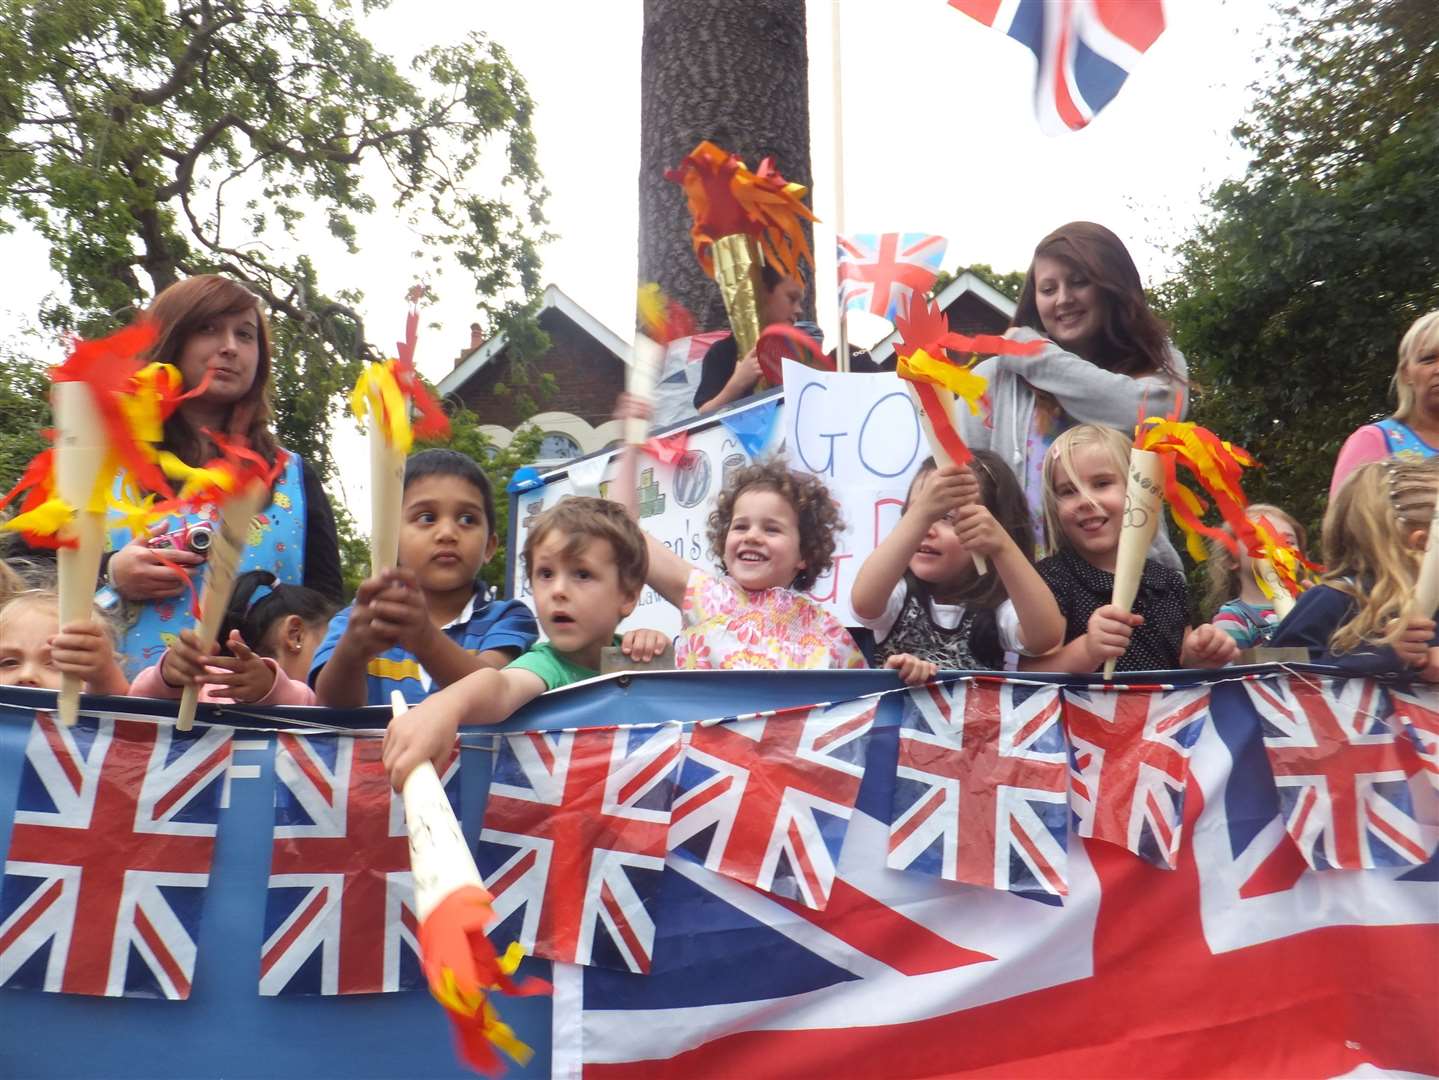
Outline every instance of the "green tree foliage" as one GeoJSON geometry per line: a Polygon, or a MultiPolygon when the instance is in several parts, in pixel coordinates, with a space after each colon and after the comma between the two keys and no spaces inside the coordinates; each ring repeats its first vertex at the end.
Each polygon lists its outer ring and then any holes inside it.
{"type": "Polygon", "coordinates": [[[0,426],[0,492],[9,491],[32,458],[48,445],[41,432],[51,423],[49,403],[49,377],[44,365],[24,356],[13,346],[0,347],[0,426]]]}
{"type": "Polygon", "coordinates": [[[1182,272],[1159,294],[1196,381],[1193,418],[1251,450],[1264,465],[1245,485],[1252,499],[1284,505],[1314,530],[1323,514],[1334,459],[1342,442],[1355,428],[1390,412],[1387,394],[1399,337],[1416,316],[1439,306],[1439,83],[1439,7],[1426,0],[1330,0],[1319,5],[1283,11],[1291,30],[1277,71],[1258,90],[1251,117],[1235,134],[1255,157],[1242,179],[1222,185],[1211,198],[1209,218],[1179,250],[1182,272]]]}
{"type": "Polygon", "coordinates": [[[328,471],[331,405],[369,350],[355,292],[318,279],[299,242],[301,223],[321,223],[348,251],[359,253],[364,216],[378,210],[405,216],[417,239],[417,277],[452,258],[473,275],[480,315],[492,333],[537,290],[543,195],[530,125],[532,106],[523,81],[500,46],[478,33],[421,53],[410,78],[360,34],[350,14],[385,7],[387,0],[179,0],[0,0],[0,228],[23,219],[49,243],[52,264],[68,282],[73,305],[44,312],[44,322],[92,333],[112,328],[155,293],[186,274],[217,270],[247,281],[270,305],[276,339],[279,428],[283,440],[328,471]]]}

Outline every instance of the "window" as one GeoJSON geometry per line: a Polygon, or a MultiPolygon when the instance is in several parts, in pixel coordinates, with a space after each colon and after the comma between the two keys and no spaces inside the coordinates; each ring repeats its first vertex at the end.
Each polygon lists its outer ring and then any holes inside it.
{"type": "Polygon", "coordinates": [[[575,439],[568,435],[556,432],[547,432],[542,441],[539,448],[539,459],[543,461],[568,461],[582,455],[581,447],[575,439]]]}

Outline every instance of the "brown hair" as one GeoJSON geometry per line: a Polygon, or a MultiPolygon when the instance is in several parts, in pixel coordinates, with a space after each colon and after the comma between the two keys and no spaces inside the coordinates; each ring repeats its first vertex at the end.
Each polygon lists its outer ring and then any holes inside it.
{"type": "MultiPolygon", "coordinates": [[[[998,455],[986,450],[974,450],[970,467],[979,483],[980,501],[1012,539],[1027,561],[1034,562],[1034,537],[1032,519],[1027,499],[1015,475],[998,455]]],[[[927,618],[932,603],[991,609],[999,607],[1007,598],[1007,591],[998,572],[979,576],[971,559],[963,561],[961,573],[956,579],[941,586],[921,580],[906,567],[904,577],[909,593],[918,599],[927,618]]],[[[935,458],[926,458],[912,481],[904,506],[907,511],[915,486],[923,476],[937,468],[935,458]]]]}
{"type": "MultiPolygon", "coordinates": [[[[1226,603],[1240,596],[1239,560],[1227,547],[1216,539],[1210,538],[1207,542],[1209,557],[1206,561],[1205,573],[1207,582],[1203,608],[1210,618],[1226,603]]],[[[1246,507],[1246,515],[1252,519],[1263,517],[1287,524],[1294,532],[1298,549],[1301,554],[1305,553],[1308,541],[1306,531],[1301,523],[1286,511],[1272,504],[1254,503],[1246,507]]],[[[1227,523],[1220,526],[1222,531],[1233,537],[1233,529],[1227,523]]]]}
{"type": "MultiPolygon", "coordinates": [[[[150,360],[177,365],[187,340],[208,321],[225,315],[254,311],[257,323],[258,360],[254,380],[244,397],[233,405],[222,435],[229,437],[242,436],[251,448],[272,463],[279,448],[270,429],[272,417],[270,398],[271,355],[268,325],[258,297],[239,283],[219,275],[196,275],[169,286],[157,296],[145,313],[158,332],[158,339],[150,354],[150,360]]],[[[164,445],[188,464],[198,465],[215,451],[209,440],[193,428],[180,409],[165,423],[164,445]]]]}
{"type": "Polygon", "coordinates": [[[576,558],[592,540],[606,540],[612,549],[620,587],[628,594],[638,596],[645,583],[649,568],[648,547],[644,534],[618,503],[590,496],[569,496],[537,517],[527,534],[522,554],[528,579],[531,574],[534,552],[553,531],[566,537],[565,558],[576,558]]]}
{"type": "Polygon", "coordinates": [[[836,543],[836,534],[843,526],[839,510],[824,484],[816,476],[791,471],[782,460],[773,459],[736,470],[718,495],[715,508],[708,517],[708,534],[711,550],[724,572],[728,573],[723,560],[725,539],[733,520],[735,504],[740,496],[750,490],[772,491],[782,497],[796,512],[801,557],[805,564],[791,584],[792,588],[806,592],[831,565],[836,543]]]}
{"type": "MultiPolygon", "coordinates": [[[[1138,271],[1122,241],[1110,230],[1093,222],[1077,221],[1062,226],[1040,240],[1033,256],[1055,258],[1073,266],[1090,279],[1107,301],[1104,323],[1092,355],[1083,358],[1106,370],[1135,377],[1154,373],[1177,374],[1170,359],[1166,327],[1149,306],[1138,271]]],[[[1010,326],[1025,326],[1046,334],[1037,306],[1034,260],[1030,262],[1010,326]]]]}

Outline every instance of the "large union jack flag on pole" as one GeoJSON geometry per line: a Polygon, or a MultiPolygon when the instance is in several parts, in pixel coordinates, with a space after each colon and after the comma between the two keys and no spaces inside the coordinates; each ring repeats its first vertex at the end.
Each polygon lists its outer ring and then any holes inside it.
{"type": "Polygon", "coordinates": [[[1182,839],[1184,797],[1189,778],[1189,756],[1209,713],[1210,695],[1206,686],[1162,690],[1141,688],[1065,691],[1065,721],[1071,743],[1072,765],[1071,805],[1075,813],[1077,834],[1117,844],[1157,865],[1174,868],[1182,839]]]}
{"type": "Polygon", "coordinates": [[[918,233],[858,234],[837,239],[840,307],[865,310],[893,321],[897,313],[906,310],[915,294],[925,295],[937,278],[947,245],[945,237],[918,233]]]}
{"type": "Polygon", "coordinates": [[[946,685],[929,684],[909,692],[901,725],[887,865],[995,889],[1055,895],[1066,894],[1066,840],[1068,828],[1066,745],[1062,734],[1060,688],[965,679],[946,685]]]}
{"type": "Polygon", "coordinates": [[[664,863],[675,777],[681,753],[680,726],[519,734],[500,739],[477,857],[498,920],[489,933],[497,942],[517,940],[530,955],[637,972],[649,971],[655,936],[653,905],[664,863]]]}
{"type": "MultiPolygon", "coordinates": [[[[420,966],[407,834],[401,801],[393,792],[382,764],[380,739],[340,735],[277,736],[275,826],[260,973],[261,995],[378,993],[420,988],[426,984],[420,966]]],[[[458,813],[458,752],[454,753],[441,779],[458,813]]]]}
{"type": "Polygon", "coordinates": [[[1040,126],[1048,135],[1083,127],[1116,96],[1129,74],[1165,28],[1162,0],[950,0],[951,6],[1020,42],[1034,53],[1038,63],[1035,103],[1040,126]]]}
{"type": "Polygon", "coordinates": [[[1392,725],[1390,698],[1374,680],[1297,675],[1246,684],[1256,709],[1286,828],[1310,867],[1317,869],[1363,869],[1423,864],[1436,848],[1434,830],[1419,821],[1411,780],[1428,786],[1419,776],[1424,767],[1408,734],[1396,734],[1392,725]]]}
{"type": "Polygon", "coordinates": [[[38,713],[31,729],[0,900],[0,986],[102,996],[188,998],[193,980],[202,901],[213,859],[221,791],[230,757],[230,730],[204,727],[183,734],[164,724],[85,717],[73,728],[60,727],[49,713],[38,713]]]}
{"type": "Polygon", "coordinates": [[[687,749],[669,837],[671,849],[717,872],[816,909],[827,906],[835,876],[835,865],[864,772],[865,748],[877,703],[861,699],[841,704],[798,708],[695,727],[687,749]]]}

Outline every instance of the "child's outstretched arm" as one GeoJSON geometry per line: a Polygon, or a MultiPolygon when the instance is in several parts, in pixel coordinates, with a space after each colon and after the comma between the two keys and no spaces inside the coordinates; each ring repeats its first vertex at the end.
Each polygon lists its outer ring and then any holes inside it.
{"type": "Polygon", "coordinates": [[[1240,651],[1238,645],[1228,633],[1213,624],[1207,623],[1194,628],[1186,628],[1181,650],[1180,663],[1182,667],[1205,668],[1220,668],[1234,661],[1240,651]]]}
{"type": "Polygon", "coordinates": [[[64,625],[51,641],[51,652],[53,665],[63,673],[77,676],[83,680],[86,692],[94,694],[123,696],[129,693],[129,683],[116,660],[112,643],[104,628],[94,620],[83,620],[64,625]]]}
{"type": "Polygon", "coordinates": [[[382,760],[394,789],[399,790],[411,771],[424,761],[432,761],[439,770],[452,747],[460,725],[496,725],[546,690],[545,682],[535,673],[521,668],[487,669],[475,672],[427,698],[390,722],[384,738],[382,760]]]}
{"type": "Polygon", "coordinates": [[[895,528],[874,549],[862,565],[852,588],[851,605],[856,615],[865,619],[877,619],[883,614],[890,597],[933,523],[955,508],[978,497],[978,483],[970,470],[946,467],[930,471],[917,482],[908,507],[895,528]]]}
{"type": "MultiPolygon", "coordinates": [[[[619,494],[617,500],[644,532],[649,558],[649,567],[646,582],[667,601],[677,607],[681,606],[693,565],[675,554],[644,529],[638,512],[637,489],[638,462],[641,447],[627,446],[622,453],[613,489],[619,494]]],[[[650,418],[651,407],[641,399],[623,392],[617,401],[614,417],[621,421],[633,417],[650,418]]]]}
{"type": "Polygon", "coordinates": [[[1143,616],[1127,612],[1123,608],[1110,604],[1097,608],[1090,618],[1086,633],[1075,638],[1047,656],[1019,658],[1019,670],[1026,671],[1059,672],[1080,674],[1093,672],[1108,659],[1121,657],[1128,648],[1134,629],[1143,624],[1143,616]]]}
{"type": "Polygon", "coordinates": [[[984,504],[973,503],[959,509],[956,532],[966,550],[987,557],[1000,577],[1018,618],[1021,644],[1025,653],[1032,656],[1050,653],[1061,646],[1066,624],[1053,593],[1033,565],[984,504]]]}

